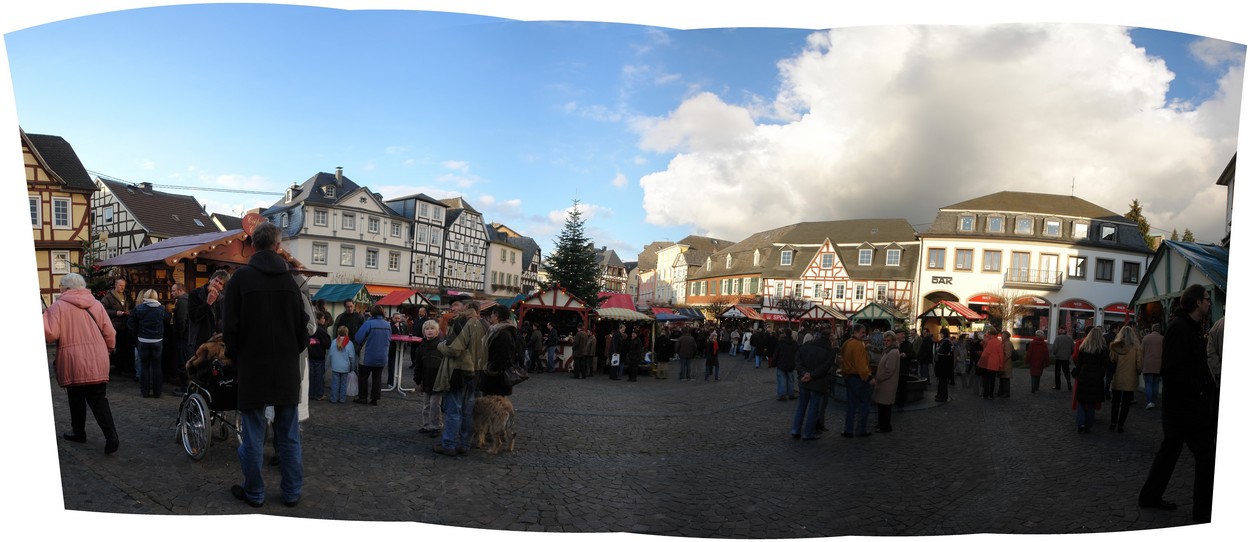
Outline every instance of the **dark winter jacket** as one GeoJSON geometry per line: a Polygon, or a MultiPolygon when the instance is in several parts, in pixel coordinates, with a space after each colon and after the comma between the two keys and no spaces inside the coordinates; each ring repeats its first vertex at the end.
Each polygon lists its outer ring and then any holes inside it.
{"type": "Polygon", "coordinates": [[[222,331],[222,295],[211,305],[207,303],[208,293],[208,284],[188,292],[188,329],[187,342],[193,349],[206,342],[215,334],[222,331]]]}
{"type": "Polygon", "coordinates": [[[300,401],[301,373],[300,354],[309,344],[308,319],[304,299],[284,259],[271,249],[254,253],[246,265],[238,269],[230,280],[221,300],[224,326],[223,332],[228,358],[234,361],[237,371],[237,405],[240,410],[259,409],[267,406],[296,406],[300,401]]]}
{"type": "Polygon", "coordinates": [[[796,371],[800,379],[799,386],[813,392],[825,394],[829,393],[832,379],[831,373],[835,360],[835,354],[832,345],[827,337],[822,335],[817,336],[799,347],[796,356],[796,371]],[[808,382],[802,382],[801,378],[806,372],[812,376],[808,382]]]}
{"type": "Polygon", "coordinates": [[[941,378],[950,378],[954,376],[954,343],[949,339],[943,339],[936,343],[936,349],[934,357],[934,376],[941,378]]]}
{"type": "Polygon", "coordinates": [[[1078,380],[1076,394],[1076,400],[1085,403],[1100,403],[1104,401],[1104,379],[1110,363],[1108,350],[1103,349],[1093,352],[1080,352],[1079,359],[1072,372],[1074,377],[1078,380]]]}
{"type": "Polygon", "coordinates": [[[1218,387],[1206,361],[1206,340],[1203,336],[1200,325],[1186,314],[1181,314],[1169,322],[1164,336],[1161,373],[1163,381],[1162,415],[1165,434],[1214,430],[1218,415],[1218,387]]]}
{"type": "Polygon", "coordinates": [[[308,348],[308,357],[312,360],[324,360],[327,355],[327,350],[332,340],[326,328],[318,324],[317,329],[312,338],[315,339],[317,344],[310,344],[308,348]]]}
{"type": "Polygon", "coordinates": [[[169,319],[168,312],[158,303],[149,303],[145,301],[138,304],[131,312],[127,322],[127,328],[132,334],[141,339],[164,339],[165,322],[169,319]]]}
{"type": "Polygon", "coordinates": [[[773,358],[776,368],[781,371],[786,372],[794,371],[796,366],[795,358],[800,345],[793,339],[789,333],[783,333],[778,340],[773,358]]]}
{"type": "Polygon", "coordinates": [[[508,321],[491,326],[486,338],[487,350],[487,362],[485,370],[479,373],[479,388],[483,395],[494,395],[507,396],[512,394],[512,387],[508,384],[503,372],[509,365],[513,364],[516,351],[516,326],[508,321]]]}
{"type": "Polygon", "coordinates": [[[414,374],[414,381],[424,394],[432,394],[434,384],[443,358],[437,346],[441,338],[428,339],[424,338],[413,350],[414,374]]]}

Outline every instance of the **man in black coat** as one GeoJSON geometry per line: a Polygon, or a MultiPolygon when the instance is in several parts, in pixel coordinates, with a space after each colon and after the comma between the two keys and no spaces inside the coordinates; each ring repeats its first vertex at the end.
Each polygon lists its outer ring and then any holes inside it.
{"type": "Polygon", "coordinates": [[[1210,523],[1213,495],[1219,388],[1207,362],[1206,341],[1203,337],[1201,323],[1210,312],[1211,298],[1202,285],[1192,285],[1183,292],[1179,301],[1179,312],[1168,324],[1163,344],[1161,375],[1163,380],[1162,415],[1164,438],[1150,468],[1148,477],[1139,494],[1139,507],[1175,510],[1178,505],[1162,498],[1184,445],[1194,454],[1196,472],[1193,487],[1193,522],[1210,523]]]}
{"type": "Polygon", "coordinates": [[[254,507],[264,505],[265,489],[261,473],[263,444],[266,428],[265,406],[272,406],[274,411],[273,427],[281,468],[283,504],[293,507],[301,498],[303,477],[298,408],[302,380],[300,354],[309,345],[308,318],[303,297],[283,258],[276,251],[281,239],[281,231],[274,223],[262,222],[250,235],[255,252],[247,264],[236,271],[224,293],[223,332],[228,357],[233,361],[237,372],[237,406],[242,427],[242,442],[237,450],[244,481],[230,489],[234,496],[254,507]]]}
{"type": "Polygon", "coordinates": [[[777,377],[777,400],[782,401],[798,398],[797,391],[794,387],[795,377],[794,373],[796,365],[795,358],[799,345],[793,338],[790,330],[782,330],[779,335],[773,355],[777,377]]]}
{"type": "Polygon", "coordinates": [[[799,377],[799,397],[791,429],[791,436],[796,439],[813,440],[820,438],[816,433],[817,420],[822,416],[821,408],[830,391],[835,355],[830,337],[830,329],[826,326],[822,326],[816,330],[816,336],[799,347],[796,354],[796,372],[799,377]]]}
{"type": "Polygon", "coordinates": [[[210,339],[213,335],[222,331],[222,304],[218,302],[221,298],[230,278],[229,273],[223,269],[219,269],[212,274],[208,283],[200,287],[188,292],[187,317],[188,321],[187,344],[193,353],[202,344],[210,339]]]}

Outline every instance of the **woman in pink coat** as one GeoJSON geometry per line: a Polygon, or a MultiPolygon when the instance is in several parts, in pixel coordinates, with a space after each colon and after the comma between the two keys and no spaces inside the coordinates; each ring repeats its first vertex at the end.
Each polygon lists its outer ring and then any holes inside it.
{"type": "Polygon", "coordinates": [[[1031,393],[1037,393],[1040,386],[1040,380],[1045,368],[1049,367],[1050,358],[1049,346],[1045,338],[1045,332],[1042,330],[1037,330],[1034,338],[1029,345],[1026,358],[1030,369],[1031,385],[1031,393]]]}
{"type": "Polygon", "coordinates": [[[86,287],[84,277],[73,272],[63,276],[61,282],[61,295],[43,314],[46,343],[58,342],[55,366],[58,384],[67,391],[71,417],[71,431],[62,435],[67,441],[86,442],[85,425],[86,408],[89,406],[106,440],[104,452],[109,455],[118,449],[119,441],[106,394],[106,387],[109,380],[109,352],[116,347],[116,332],[101,303],[94,298],[86,287]]]}

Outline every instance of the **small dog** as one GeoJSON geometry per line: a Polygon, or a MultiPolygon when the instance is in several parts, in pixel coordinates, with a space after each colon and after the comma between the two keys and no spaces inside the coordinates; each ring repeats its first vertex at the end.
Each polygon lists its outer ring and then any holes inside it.
{"type": "Polygon", "coordinates": [[[474,430],[477,436],[477,444],[479,448],[485,449],[485,443],[488,437],[491,441],[490,454],[497,455],[506,446],[507,452],[513,452],[515,445],[515,410],[510,400],[504,396],[485,395],[477,399],[473,410],[474,422],[474,430]]]}
{"type": "Polygon", "coordinates": [[[187,361],[185,367],[189,375],[197,375],[203,372],[212,371],[212,360],[218,360],[223,367],[228,367],[232,363],[225,355],[226,350],[222,333],[216,333],[209,340],[198,347],[194,356],[187,361]]]}

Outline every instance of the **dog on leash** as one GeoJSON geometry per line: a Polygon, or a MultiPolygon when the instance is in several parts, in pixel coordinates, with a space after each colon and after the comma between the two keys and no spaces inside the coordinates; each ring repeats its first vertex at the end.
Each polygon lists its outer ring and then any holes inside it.
{"type": "Polygon", "coordinates": [[[228,367],[232,363],[226,356],[226,350],[222,333],[216,333],[207,341],[198,347],[193,357],[188,360],[185,365],[188,375],[197,375],[212,371],[212,360],[218,360],[223,367],[228,367]]]}
{"type": "Polygon", "coordinates": [[[515,445],[515,411],[511,402],[506,396],[486,395],[476,399],[473,411],[474,419],[473,423],[478,447],[484,449],[487,438],[491,441],[490,453],[495,456],[506,447],[508,452],[513,452],[515,445]]]}

